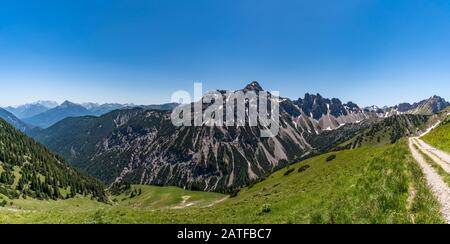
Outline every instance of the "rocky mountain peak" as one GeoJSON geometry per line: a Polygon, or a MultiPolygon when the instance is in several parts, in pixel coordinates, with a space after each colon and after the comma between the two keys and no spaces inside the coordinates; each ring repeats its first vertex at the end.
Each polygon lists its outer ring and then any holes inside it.
{"type": "Polygon", "coordinates": [[[59,106],[64,107],[78,106],[78,105],[74,103],[67,100],[65,101],[59,106]]]}
{"type": "Polygon", "coordinates": [[[323,115],[327,115],[329,113],[334,116],[337,117],[344,115],[347,115],[349,111],[356,111],[360,108],[355,104],[351,102],[344,104],[339,99],[335,98],[330,99],[322,97],[322,95],[318,94],[314,95],[309,93],[306,93],[303,99],[301,98],[293,102],[307,115],[318,121],[323,115]]]}
{"type": "Polygon", "coordinates": [[[58,106],[58,103],[54,101],[46,100],[40,100],[34,103],[31,103],[37,105],[41,105],[49,109],[54,108],[58,106]]]}
{"type": "Polygon", "coordinates": [[[246,91],[254,91],[256,92],[263,91],[263,89],[260,84],[256,81],[254,81],[252,82],[246,86],[243,90],[246,91]]]}

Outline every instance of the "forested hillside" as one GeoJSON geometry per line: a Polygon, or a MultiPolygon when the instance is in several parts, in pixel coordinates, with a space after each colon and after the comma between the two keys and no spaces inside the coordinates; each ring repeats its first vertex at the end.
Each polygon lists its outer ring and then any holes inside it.
{"type": "Polygon", "coordinates": [[[77,171],[73,168],[62,158],[52,154],[44,147],[14,128],[0,118],[0,196],[3,195],[10,199],[25,198],[30,197],[40,199],[63,199],[75,197],[77,194],[91,197],[101,201],[106,201],[106,197],[103,184],[97,180],[77,171]]]}

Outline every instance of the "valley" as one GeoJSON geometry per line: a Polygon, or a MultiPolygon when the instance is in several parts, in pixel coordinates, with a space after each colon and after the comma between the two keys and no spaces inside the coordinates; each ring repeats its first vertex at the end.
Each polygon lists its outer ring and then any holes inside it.
{"type": "MultiPolygon", "coordinates": [[[[326,99],[319,94],[313,95],[307,93],[303,98],[295,100],[282,97],[280,105],[280,132],[275,138],[260,138],[262,127],[248,127],[225,126],[175,127],[171,121],[171,111],[138,108],[115,110],[99,117],[88,116],[65,119],[46,129],[29,131],[28,135],[45,145],[55,153],[61,155],[75,166],[108,184],[118,181],[126,181],[137,184],[186,187],[193,190],[227,192],[303,159],[326,152],[334,148],[347,149],[357,148],[364,145],[381,145],[395,142],[405,136],[415,135],[427,126],[429,113],[417,114],[413,111],[401,110],[386,117],[386,111],[368,111],[351,102],[343,103],[338,98],[326,99]]],[[[435,96],[418,103],[428,111],[448,104],[435,96]]],[[[241,91],[265,91],[258,82],[254,81],[245,86],[241,91]]]]}
{"type": "MultiPolygon", "coordinates": [[[[448,155],[448,102],[437,96],[415,103],[382,108],[361,108],[352,102],[342,103],[339,99],[307,94],[298,101],[280,97],[280,133],[273,138],[260,138],[262,127],[239,126],[209,127],[177,127],[172,124],[170,118],[174,104],[124,107],[114,104],[101,105],[89,104],[80,105],[66,102],[33,117],[53,118],[50,124],[33,127],[6,111],[0,121],[0,223],[121,223],[242,224],[249,223],[262,224],[317,223],[321,224],[354,223],[400,224],[407,223],[446,223],[450,221],[450,188],[450,161],[448,155]],[[85,114],[69,116],[66,112],[76,107],[85,114]]],[[[241,90],[260,92],[264,89],[255,81],[241,90]]],[[[26,106],[13,111],[31,115],[26,106]]]]}
{"type": "MultiPolygon", "coordinates": [[[[283,238],[303,240],[305,224],[450,224],[450,1],[441,0],[363,1],[325,1],[297,0],[273,1],[212,0],[208,1],[164,0],[97,0],[35,1],[2,1],[0,9],[0,224],[157,224],[145,227],[144,234],[149,240],[206,242],[223,241],[276,241],[283,238]]],[[[132,232],[121,226],[111,236],[137,237],[132,232]]],[[[34,239],[49,231],[41,231],[33,225],[36,234],[27,234],[34,239]]],[[[85,238],[88,233],[67,232],[73,237],[85,238]]],[[[93,237],[104,238],[94,227],[93,237]]],[[[336,242],[339,236],[326,235],[336,242]]],[[[346,242],[352,237],[340,234],[346,242]]],[[[370,234],[383,239],[383,234],[370,234]]]]}

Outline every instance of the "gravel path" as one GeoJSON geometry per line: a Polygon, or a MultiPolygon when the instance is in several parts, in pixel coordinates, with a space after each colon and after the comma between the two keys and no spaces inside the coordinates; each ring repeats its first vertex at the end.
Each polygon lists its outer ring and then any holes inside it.
{"type": "Polygon", "coordinates": [[[427,155],[435,162],[439,165],[448,173],[450,173],[450,155],[433,147],[425,142],[418,138],[412,138],[414,144],[418,146],[420,150],[421,151],[427,155]]]}
{"type": "Polygon", "coordinates": [[[450,224],[450,189],[440,176],[426,161],[419,152],[414,146],[414,138],[409,138],[409,147],[412,154],[414,158],[418,163],[422,170],[427,181],[429,187],[435,196],[439,203],[441,207],[440,209],[442,214],[446,221],[446,222],[450,224]]]}
{"type": "Polygon", "coordinates": [[[206,206],[207,207],[211,207],[228,199],[230,197],[228,196],[225,197],[214,202],[206,206]]]}

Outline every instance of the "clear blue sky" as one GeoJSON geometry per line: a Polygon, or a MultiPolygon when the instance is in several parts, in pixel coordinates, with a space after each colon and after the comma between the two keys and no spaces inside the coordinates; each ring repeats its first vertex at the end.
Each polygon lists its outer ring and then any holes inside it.
{"type": "Polygon", "coordinates": [[[203,82],[206,89],[238,89],[253,80],[258,80],[267,90],[279,90],[284,97],[297,98],[308,92],[354,101],[361,105],[389,105],[405,101],[411,102],[437,94],[450,99],[450,0],[313,0],[309,1],[295,0],[276,1],[258,0],[110,0],[24,1],[2,1],[0,9],[0,106],[13,105],[43,99],[61,101],[68,99],[77,102],[132,102],[140,104],[161,103],[169,101],[172,92],[181,89],[193,90],[193,81],[203,82]]]}

